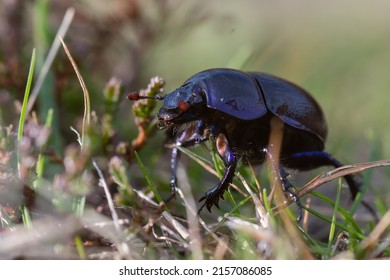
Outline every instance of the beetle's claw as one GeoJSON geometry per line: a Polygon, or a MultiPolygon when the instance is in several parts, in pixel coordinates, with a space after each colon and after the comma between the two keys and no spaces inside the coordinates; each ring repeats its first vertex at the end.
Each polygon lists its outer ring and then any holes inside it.
{"type": "Polygon", "coordinates": [[[199,210],[198,212],[199,214],[205,205],[207,209],[211,214],[211,209],[214,204],[219,210],[219,198],[222,198],[223,200],[223,193],[220,193],[215,190],[218,188],[213,188],[205,193],[199,200],[199,202],[205,200],[205,201],[199,210]]]}
{"type": "MultiPolygon", "coordinates": [[[[211,208],[214,203],[213,202],[209,202],[211,201],[205,197],[207,196],[203,196],[199,201],[206,200],[202,205],[198,211],[198,215],[206,205],[206,209],[211,213],[211,208]]],[[[216,206],[219,208],[217,204],[216,206]]]]}

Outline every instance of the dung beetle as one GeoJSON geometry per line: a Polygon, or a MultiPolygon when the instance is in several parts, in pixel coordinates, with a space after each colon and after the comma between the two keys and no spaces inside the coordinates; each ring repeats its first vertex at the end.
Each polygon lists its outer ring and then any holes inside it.
{"type": "MultiPolygon", "coordinates": [[[[205,201],[199,211],[205,206],[210,212],[213,205],[217,207],[219,200],[232,182],[238,162],[257,164],[263,163],[266,159],[268,148],[273,143],[268,143],[271,130],[271,119],[277,117],[283,122],[283,135],[280,152],[280,178],[286,192],[291,187],[286,178],[287,174],[282,167],[300,170],[308,170],[327,165],[341,168],[341,163],[328,153],[323,151],[327,133],[327,124],[322,109],[312,96],[302,88],[281,78],[260,72],[245,72],[233,69],[217,68],[203,71],[192,76],[180,87],[167,95],[154,97],[140,96],[134,93],[129,95],[128,99],[135,100],[146,98],[153,98],[165,101],[157,114],[159,128],[170,128],[173,132],[174,146],[172,150],[171,165],[172,172],[170,181],[173,195],[177,187],[176,170],[179,153],[178,146],[185,147],[197,145],[211,138],[218,154],[224,162],[225,170],[222,178],[216,186],[207,191],[199,201],[205,201]]],[[[360,188],[360,183],[351,175],[346,175],[346,180],[353,198],[355,198],[360,188]]],[[[298,202],[297,198],[292,195],[294,199],[298,202]]]]}

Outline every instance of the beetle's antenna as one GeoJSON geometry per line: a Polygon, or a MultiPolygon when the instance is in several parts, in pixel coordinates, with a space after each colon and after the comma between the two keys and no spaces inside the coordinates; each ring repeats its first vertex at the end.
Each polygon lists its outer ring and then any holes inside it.
{"type": "Polygon", "coordinates": [[[127,99],[133,101],[137,101],[141,99],[151,99],[162,100],[166,97],[160,95],[150,96],[140,95],[139,92],[132,92],[127,95],[127,99]]]}

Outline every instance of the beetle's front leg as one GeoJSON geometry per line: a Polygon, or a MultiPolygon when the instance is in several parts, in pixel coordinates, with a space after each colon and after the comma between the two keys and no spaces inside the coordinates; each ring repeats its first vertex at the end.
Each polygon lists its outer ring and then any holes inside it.
{"type": "Polygon", "coordinates": [[[199,121],[194,124],[187,129],[181,132],[175,140],[175,144],[172,149],[171,162],[171,177],[170,181],[171,191],[171,196],[165,201],[168,201],[175,197],[177,187],[177,176],[176,178],[177,163],[180,156],[180,151],[178,148],[179,146],[183,147],[196,145],[205,141],[209,138],[205,133],[205,128],[203,122],[199,121]]]}
{"type": "Polygon", "coordinates": [[[202,210],[205,205],[209,212],[211,212],[211,208],[214,204],[219,209],[218,201],[219,203],[219,197],[223,199],[223,195],[229,186],[232,181],[234,176],[237,163],[236,157],[233,151],[230,146],[225,134],[220,133],[216,138],[216,142],[215,142],[217,150],[219,155],[223,160],[226,168],[223,176],[220,182],[216,186],[205,193],[205,194],[199,201],[205,200],[204,204],[201,207],[198,212],[198,213],[202,210]]]}

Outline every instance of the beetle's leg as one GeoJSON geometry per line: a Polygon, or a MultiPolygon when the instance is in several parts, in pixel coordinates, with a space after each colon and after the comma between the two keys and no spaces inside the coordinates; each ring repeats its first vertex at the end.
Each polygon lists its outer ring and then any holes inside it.
{"type": "Polygon", "coordinates": [[[178,148],[177,149],[178,142],[176,142],[174,147],[172,148],[171,161],[171,177],[170,181],[171,191],[171,195],[164,201],[167,202],[173,198],[175,198],[177,186],[177,179],[176,174],[177,166],[177,162],[180,154],[178,148]]]}
{"type": "MultiPolygon", "coordinates": [[[[302,205],[299,199],[296,195],[294,191],[294,189],[292,185],[288,180],[287,178],[289,175],[285,170],[282,165],[282,164],[279,163],[279,167],[278,172],[279,172],[279,176],[284,193],[290,197],[295,203],[297,205],[298,213],[296,220],[299,222],[300,221],[302,217],[303,209],[302,205]]],[[[268,148],[264,148],[263,150],[265,154],[267,154],[270,159],[271,164],[275,166],[275,164],[268,148]]]]}
{"type": "Polygon", "coordinates": [[[289,195],[292,200],[293,201],[294,201],[296,205],[298,210],[298,214],[296,218],[296,220],[299,222],[301,220],[303,213],[303,208],[301,203],[299,197],[295,194],[294,189],[292,185],[288,180],[287,178],[289,175],[281,165],[280,168],[280,178],[284,192],[289,195]]]}
{"type": "Polygon", "coordinates": [[[225,134],[221,133],[216,137],[216,142],[215,142],[218,153],[224,162],[226,168],[223,176],[220,182],[213,188],[206,192],[204,196],[199,200],[200,202],[205,200],[204,204],[201,207],[198,212],[198,213],[202,210],[205,205],[209,212],[211,212],[211,208],[214,204],[219,209],[218,201],[219,203],[219,198],[223,198],[223,194],[227,189],[232,181],[234,176],[237,163],[236,157],[233,151],[230,146],[225,134]]]}
{"type": "MultiPolygon", "coordinates": [[[[294,154],[288,158],[288,165],[293,168],[300,169],[310,169],[322,166],[333,166],[336,168],[341,167],[344,165],[328,153],[320,151],[308,151],[294,154]]],[[[350,175],[343,176],[344,177],[349,187],[353,199],[355,199],[357,195],[360,191],[361,186],[361,182],[358,181],[356,176],[350,175]]],[[[374,208],[370,204],[365,201],[361,201],[362,204],[373,217],[377,220],[379,220],[378,216],[374,208]]]]}
{"type": "Polygon", "coordinates": [[[198,122],[187,129],[181,132],[175,140],[175,144],[172,149],[171,160],[171,177],[170,181],[171,191],[171,195],[166,201],[166,202],[175,197],[177,186],[177,176],[176,178],[177,163],[180,156],[180,152],[178,148],[180,146],[184,147],[199,144],[207,140],[208,136],[204,134],[205,128],[202,122],[198,120],[198,122]]]}
{"type": "Polygon", "coordinates": [[[299,202],[299,198],[296,195],[294,191],[293,185],[287,179],[289,175],[281,165],[280,167],[280,178],[283,189],[283,191],[289,195],[293,201],[297,203],[297,206],[299,206],[302,204],[299,202]]]}
{"type": "MultiPolygon", "coordinates": [[[[336,168],[344,166],[344,165],[328,153],[320,151],[307,151],[305,152],[296,153],[288,157],[288,165],[295,169],[305,170],[306,169],[312,169],[323,166],[332,166],[336,168]]],[[[360,190],[361,183],[357,180],[356,176],[350,175],[346,175],[345,179],[350,189],[353,199],[355,198],[357,194],[360,190]]]]}

